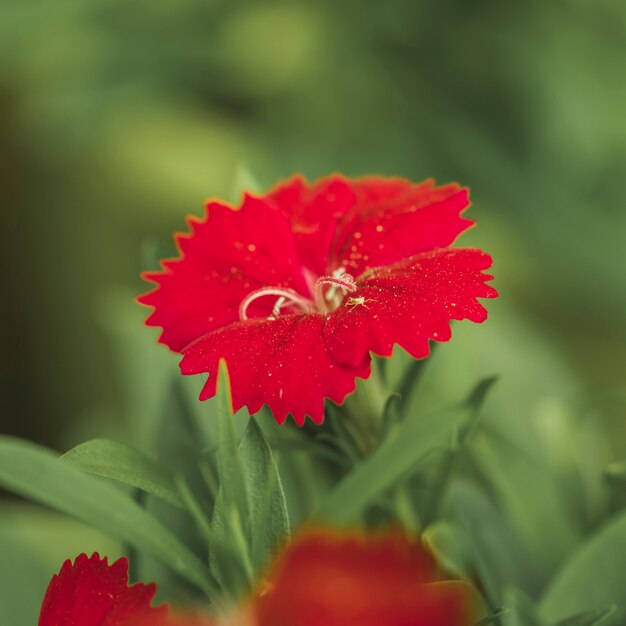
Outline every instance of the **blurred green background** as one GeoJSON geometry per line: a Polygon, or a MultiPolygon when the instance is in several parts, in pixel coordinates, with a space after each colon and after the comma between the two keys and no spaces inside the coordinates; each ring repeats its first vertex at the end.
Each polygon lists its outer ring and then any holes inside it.
{"type": "Polygon", "coordinates": [[[543,334],[544,341],[559,351],[610,421],[622,421],[626,343],[626,227],[622,183],[626,176],[626,5],[618,0],[534,2],[458,1],[420,2],[232,2],[186,0],[154,2],[4,0],[0,9],[0,146],[4,245],[2,327],[3,358],[2,431],[61,446],[70,430],[106,414],[108,421],[124,413],[125,367],[111,345],[112,304],[143,290],[137,274],[145,265],[145,249],[153,241],[169,242],[186,213],[200,213],[205,197],[232,195],[236,168],[243,164],[268,186],[298,170],[313,178],[336,170],[351,175],[375,173],[461,182],[471,186],[478,229],[462,241],[489,249],[495,256],[497,281],[505,305],[543,334]]]}
{"type": "Polygon", "coordinates": [[[174,0],[155,2],[4,0],[0,8],[0,169],[3,241],[1,433],[25,437],[63,450],[91,436],[129,437],[141,443],[141,430],[162,403],[155,371],[176,371],[176,358],[154,344],[157,332],[141,327],[145,314],[132,300],[145,289],[138,277],[156,250],[165,249],[187,213],[201,214],[203,200],[211,196],[234,197],[246,168],[267,188],[298,170],[311,178],[337,171],[350,175],[381,174],[462,182],[471,188],[478,227],[461,240],[493,253],[499,300],[490,305],[491,319],[484,326],[458,332],[450,345],[439,348],[449,366],[439,378],[440,397],[460,397],[480,372],[502,375],[496,413],[508,411],[521,430],[532,420],[559,456],[561,415],[574,416],[565,430],[579,437],[578,454],[598,468],[626,454],[626,214],[622,181],[626,179],[626,4],[620,0],[528,2],[486,0],[265,2],[174,0]]]}

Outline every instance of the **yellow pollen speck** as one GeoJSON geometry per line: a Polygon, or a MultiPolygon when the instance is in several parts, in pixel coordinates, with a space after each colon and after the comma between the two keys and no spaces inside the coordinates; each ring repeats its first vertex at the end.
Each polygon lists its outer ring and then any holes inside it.
{"type": "Polygon", "coordinates": [[[383,230],[383,226],[381,225],[377,225],[376,227],[376,231],[378,232],[382,232],[383,230]]]}
{"type": "Polygon", "coordinates": [[[254,252],[256,249],[256,245],[251,243],[247,247],[250,252],[254,252]]]}

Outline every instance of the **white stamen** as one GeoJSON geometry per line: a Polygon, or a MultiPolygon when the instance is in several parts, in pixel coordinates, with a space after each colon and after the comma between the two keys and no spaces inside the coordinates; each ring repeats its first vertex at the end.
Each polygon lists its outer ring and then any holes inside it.
{"type": "Polygon", "coordinates": [[[346,272],[344,268],[340,268],[334,272],[332,276],[325,276],[318,278],[315,284],[315,302],[320,310],[326,312],[333,310],[341,303],[341,298],[338,292],[340,289],[343,296],[347,293],[353,293],[357,288],[353,277],[346,272]],[[326,285],[331,285],[327,290],[324,289],[326,285]]]}
{"type": "Polygon", "coordinates": [[[273,307],[272,312],[272,318],[275,318],[279,316],[280,312],[280,310],[286,299],[284,296],[280,296],[277,300],[273,307]]]}
{"type": "Polygon", "coordinates": [[[252,302],[262,297],[269,296],[279,296],[272,310],[272,315],[276,316],[284,304],[293,305],[299,308],[304,312],[311,312],[314,308],[313,303],[293,290],[286,288],[265,287],[256,290],[247,295],[241,302],[239,308],[239,316],[242,321],[248,320],[247,311],[252,302]]]}

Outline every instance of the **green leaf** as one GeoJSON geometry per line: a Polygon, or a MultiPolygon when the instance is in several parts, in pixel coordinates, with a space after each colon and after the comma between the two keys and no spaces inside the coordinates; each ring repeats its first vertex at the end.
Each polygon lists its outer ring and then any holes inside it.
{"type": "Polygon", "coordinates": [[[623,620],[626,615],[626,596],[625,592],[626,570],[626,512],[622,512],[585,541],[581,546],[569,559],[550,583],[541,602],[542,610],[551,621],[561,620],[573,614],[609,606],[615,605],[618,612],[615,618],[623,620]]]}
{"type": "Polygon", "coordinates": [[[616,488],[623,490],[626,483],[626,460],[611,463],[606,469],[604,473],[607,480],[616,488]]]}
{"type": "Polygon", "coordinates": [[[254,576],[250,553],[250,544],[243,528],[243,521],[237,508],[225,508],[223,501],[223,495],[221,489],[216,499],[209,531],[210,538],[209,547],[209,567],[212,574],[221,586],[225,595],[234,598],[251,587],[254,576]]]}
{"type": "MultiPolygon", "coordinates": [[[[404,376],[398,383],[396,388],[401,400],[400,403],[402,407],[406,407],[409,401],[410,397],[414,394],[419,382],[422,373],[425,367],[428,365],[429,359],[416,359],[418,360],[413,360],[406,365],[403,371],[404,376]]],[[[436,344],[433,343],[433,349],[436,344]]]]}
{"type": "Polygon", "coordinates": [[[428,483],[427,490],[427,496],[421,501],[419,509],[421,517],[426,524],[432,523],[440,517],[440,511],[452,478],[469,453],[467,445],[478,426],[480,411],[488,392],[498,378],[493,376],[481,380],[475,386],[467,398],[460,406],[468,412],[468,419],[460,426],[451,446],[440,455],[440,459],[436,459],[431,465],[434,471],[428,483]]]}
{"type": "Polygon", "coordinates": [[[455,529],[461,531],[456,533],[455,542],[458,546],[455,554],[462,555],[463,567],[473,572],[480,582],[486,596],[492,605],[502,605],[504,588],[507,583],[519,585],[528,578],[528,566],[519,538],[512,528],[509,520],[503,516],[499,507],[492,502],[478,485],[464,477],[454,479],[448,489],[446,518],[451,520],[455,529]]]}
{"type": "Polygon", "coordinates": [[[0,484],[6,488],[33,500],[47,505],[94,526],[113,537],[126,542],[168,564],[171,568],[210,594],[210,580],[205,567],[173,534],[137,504],[131,497],[98,478],[89,475],[63,462],[52,452],[35,444],[9,437],[0,437],[0,484]]]}
{"type": "MultiPolygon", "coordinates": [[[[496,429],[484,428],[480,432],[480,437],[475,437],[468,445],[469,456],[477,474],[486,486],[494,503],[497,503],[500,518],[507,520],[510,535],[516,538],[516,550],[520,552],[520,557],[517,561],[517,571],[512,578],[500,578],[530,593],[539,592],[559,566],[578,545],[581,533],[580,526],[567,505],[560,483],[554,473],[545,464],[545,458],[521,447],[517,441],[508,440],[508,433],[500,434],[496,429]]],[[[585,608],[596,608],[597,604],[585,608]]]]}
{"type": "Polygon", "coordinates": [[[472,409],[475,415],[479,412],[485,400],[488,393],[499,378],[496,374],[492,376],[489,376],[482,379],[476,385],[465,402],[466,405],[472,409]]]}
{"type": "Polygon", "coordinates": [[[613,604],[612,606],[586,611],[575,615],[557,622],[554,626],[599,626],[599,625],[607,622],[608,618],[614,615],[616,611],[616,608],[613,604]]]}
{"type": "Polygon", "coordinates": [[[251,542],[251,553],[252,563],[257,571],[265,566],[276,551],[277,546],[281,545],[290,535],[290,523],[282,484],[270,449],[254,417],[249,420],[247,429],[240,445],[240,450],[243,467],[250,514],[251,542]]]}
{"type": "MultiPolygon", "coordinates": [[[[397,393],[401,396],[400,403],[403,408],[407,406],[409,399],[414,396],[419,386],[421,375],[432,359],[432,356],[426,359],[415,359],[398,346],[395,346],[391,358],[378,358],[376,359],[384,379],[386,387],[390,393],[397,393]]],[[[432,344],[431,350],[436,350],[436,344],[432,344]]]]}
{"type": "Polygon", "coordinates": [[[368,458],[354,469],[330,494],[317,512],[316,517],[338,523],[351,522],[357,520],[361,513],[389,488],[411,471],[421,459],[437,446],[442,444],[455,428],[459,427],[467,417],[467,410],[455,409],[447,412],[417,419],[407,419],[398,426],[368,458]]]}
{"type": "Polygon", "coordinates": [[[510,610],[502,617],[502,622],[503,626],[544,626],[544,623],[539,614],[536,604],[527,595],[517,588],[509,588],[505,591],[503,604],[510,610]]]}
{"type": "Polygon", "coordinates": [[[5,524],[0,516],[0,553],[2,557],[0,561],[0,614],[2,618],[2,622],[14,626],[30,626],[37,623],[37,619],[46,588],[52,572],[48,571],[49,564],[44,556],[23,537],[16,537],[11,527],[5,524]]]}
{"type": "Polygon", "coordinates": [[[490,626],[494,624],[498,626],[501,624],[502,617],[508,614],[509,609],[504,607],[496,607],[490,614],[483,618],[477,621],[473,626],[490,626]]]}
{"type": "Polygon", "coordinates": [[[228,593],[236,594],[251,584],[253,573],[250,552],[250,538],[251,525],[243,464],[233,425],[232,402],[228,374],[225,361],[221,360],[219,366],[215,404],[215,416],[218,426],[218,438],[217,458],[219,481],[219,491],[215,503],[210,528],[211,542],[209,547],[210,553],[210,571],[228,593]]]}
{"type": "Polygon", "coordinates": [[[225,361],[221,360],[219,366],[216,397],[218,430],[218,447],[217,454],[222,504],[226,510],[234,509],[238,511],[240,518],[245,524],[249,521],[249,516],[244,477],[242,464],[232,422],[232,403],[228,373],[225,361]]]}
{"type": "MultiPolygon", "coordinates": [[[[201,430],[201,415],[206,418],[207,425],[216,425],[212,415],[202,415],[207,410],[206,403],[197,402],[197,381],[176,374],[170,369],[169,375],[162,380],[159,388],[153,391],[159,398],[159,405],[152,410],[150,431],[141,437],[142,444],[147,445],[171,478],[182,477],[191,491],[209,512],[213,505],[214,498],[207,487],[200,470],[218,472],[213,462],[203,451],[216,444],[215,438],[212,442],[206,440],[207,432],[201,430]]],[[[141,505],[179,538],[183,538],[186,545],[197,555],[206,554],[206,537],[198,532],[198,528],[187,508],[182,509],[172,506],[161,498],[146,493],[141,505]]],[[[137,580],[159,580],[159,596],[187,604],[188,600],[197,596],[197,590],[161,563],[135,549],[127,551],[137,580]]]]}
{"type": "Polygon", "coordinates": [[[258,572],[263,569],[274,554],[277,547],[290,535],[290,524],[282,485],[271,452],[255,419],[251,417],[238,449],[244,481],[245,494],[249,519],[243,520],[239,507],[225,507],[223,492],[221,488],[216,502],[210,529],[211,570],[229,594],[234,595],[250,586],[258,572]]]}
{"type": "Polygon", "coordinates": [[[606,470],[606,475],[612,478],[618,478],[626,481],[626,460],[622,460],[610,464],[606,470]]]}
{"type": "Polygon", "coordinates": [[[446,437],[461,428],[470,419],[474,421],[483,400],[496,378],[491,377],[480,382],[475,388],[467,401],[445,412],[426,416],[412,416],[407,418],[391,430],[380,446],[363,462],[354,469],[334,490],[323,504],[317,514],[321,518],[340,523],[353,521],[386,490],[391,487],[410,472],[426,455],[445,442],[446,437]]]}
{"type": "Polygon", "coordinates": [[[403,416],[401,411],[402,397],[399,393],[392,393],[386,400],[382,414],[382,421],[385,428],[392,428],[401,422],[403,416]]]}
{"type": "Polygon", "coordinates": [[[422,540],[436,557],[439,564],[445,571],[461,578],[470,578],[468,564],[468,551],[463,541],[463,531],[455,526],[452,522],[444,521],[438,521],[428,526],[422,534],[422,540]]]}
{"type": "Polygon", "coordinates": [[[183,506],[175,485],[171,478],[163,468],[154,461],[136,449],[128,445],[105,439],[95,439],[83,443],[71,449],[60,459],[86,472],[118,481],[157,496],[177,507],[183,506]]]}
{"type": "Polygon", "coordinates": [[[211,537],[210,522],[205,512],[197,498],[184,479],[179,476],[176,482],[180,496],[187,510],[193,519],[200,533],[210,542],[211,537]]]}

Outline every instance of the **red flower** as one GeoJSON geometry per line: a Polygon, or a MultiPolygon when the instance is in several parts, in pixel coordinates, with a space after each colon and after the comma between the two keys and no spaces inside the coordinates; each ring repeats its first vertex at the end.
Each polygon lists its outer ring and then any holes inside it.
{"type": "Polygon", "coordinates": [[[388,357],[397,343],[417,359],[429,354],[429,340],[446,341],[450,338],[450,319],[483,322],[488,314],[477,298],[494,298],[498,293],[484,282],[493,278],[481,272],[491,266],[491,258],[480,250],[447,248],[472,222],[460,216],[469,205],[468,191],[453,184],[436,188],[431,180],[415,185],[403,179],[366,178],[352,181],[335,175],[311,185],[297,176],[262,197],[246,195],[237,211],[218,201],[209,202],[205,219],[189,219],[190,233],[176,235],[180,257],[163,262],[163,271],[143,275],[158,287],[138,300],[155,308],[145,323],[163,328],[159,341],[182,354],[182,374],[210,374],[199,398],[206,399],[214,396],[219,358],[225,358],[230,372],[234,410],[245,405],[254,414],[267,402],[279,424],[291,413],[300,426],[308,414],[317,423],[322,422],[324,397],[339,403],[354,389],[356,377],[367,378],[370,372],[370,352],[388,357]]]}
{"type": "Polygon", "coordinates": [[[110,566],[106,558],[101,559],[96,552],[90,559],[84,553],[77,557],[73,564],[69,560],[65,562],[59,573],[52,578],[45,595],[39,620],[39,626],[166,626],[167,607],[152,608],[150,604],[155,592],[155,585],[138,584],[128,587],[128,559],[120,559],[110,566]]]}
{"type": "Polygon", "coordinates": [[[150,608],[155,586],[138,584],[128,587],[127,562],[124,558],[110,566],[96,554],[89,559],[83,554],[72,564],[67,560],[59,574],[52,579],[43,603],[39,626],[211,626],[217,623],[230,626],[470,626],[476,619],[476,596],[469,586],[459,581],[444,580],[429,552],[399,532],[371,535],[314,530],[303,533],[288,545],[271,569],[262,589],[246,604],[219,618],[201,613],[167,615],[167,607],[150,608]]]}
{"type": "Polygon", "coordinates": [[[255,609],[258,626],[383,626],[469,626],[476,621],[476,596],[469,586],[459,581],[443,580],[431,554],[420,545],[399,532],[373,535],[327,531],[306,531],[280,555],[269,576],[268,591],[259,595],[255,609]]]}

